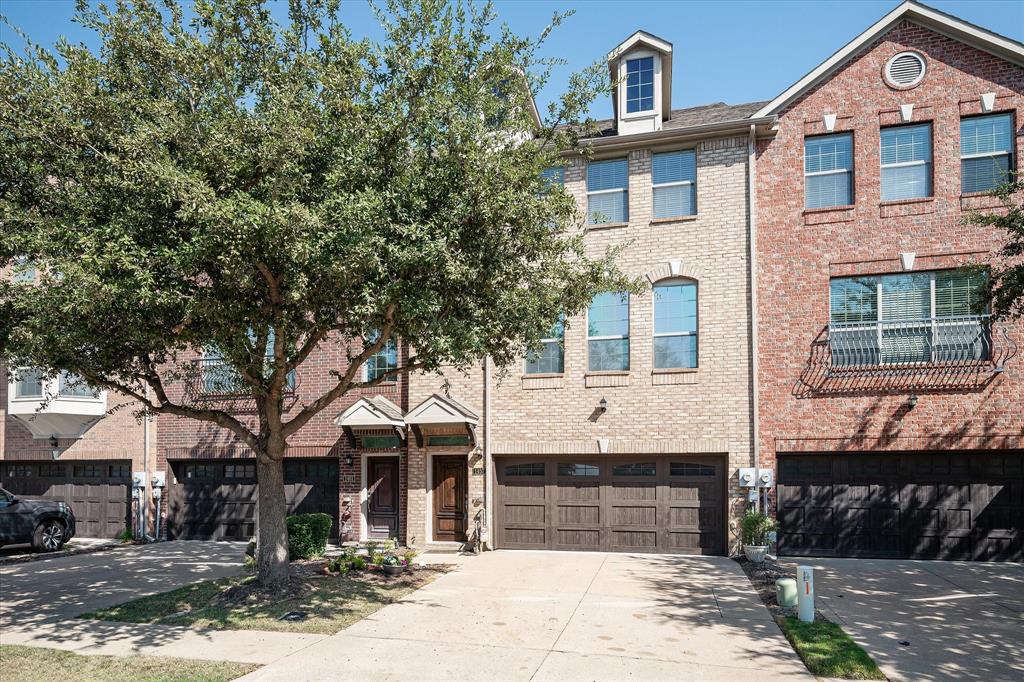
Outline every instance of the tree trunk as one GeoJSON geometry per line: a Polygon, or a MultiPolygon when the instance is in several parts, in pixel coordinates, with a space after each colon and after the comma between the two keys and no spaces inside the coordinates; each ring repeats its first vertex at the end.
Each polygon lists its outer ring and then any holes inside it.
{"type": "Polygon", "coordinates": [[[262,586],[276,590],[284,586],[289,574],[288,538],[287,531],[282,456],[284,452],[270,452],[273,446],[269,446],[267,452],[260,454],[257,458],[258,496],[257,543],[257,580],[262,586]]]}

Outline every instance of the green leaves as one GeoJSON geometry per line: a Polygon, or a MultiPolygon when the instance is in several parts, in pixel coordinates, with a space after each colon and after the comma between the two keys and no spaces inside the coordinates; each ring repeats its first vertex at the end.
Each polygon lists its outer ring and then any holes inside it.
{"type": "Polygon", "coordinates": [[[545,122],[537,120],[530,91],[547,81],[550,63],[538,58],[539,42],[496,28],[493,7],[436,0],[388,1],[376,7],[387,37],[379,45],[352,39],[343,26],[344,12],[334,0],[292,0],[287,25],[278,25],[258,0],[203,0],[190,17],[173,1],[138,0],[82,8],[78,20],[101,36],[99,51],[60,43],[53,54],[4,46],[0,70],[0,222],[0,263],[30,255],[43,273],[39,287],[2,285],[0,337],[12,362],[69,369],[95,384],[140,394],[146,384],[156,391],[153,406],[223,423],[227,410],[190,404],[181,389],[191,356],[213,345],[247,382],[260,416],[260,427],[228,425],[265,441],[269,433],[288,433],[360,381],[356,372],[303,364],[317,343],[348,345],[357,364],[369,334],[378,330],[413,347],[411,369],[466,368],[489,354],[499,366],[515,362],[560,316],[581,312],[597,290],[628,287],[609,257],[593,260],[583,252],[574,200],[541,180],[540,173],[576,151],[586,107],[604,84],[597,69],[573,79],[545,122]],[[284,377],[295,368],[324,393],[303,395],[291,428],[282,415],[284,377]],[[273,329],[278,342],[268,360],[250,339],[273,329]]]}
{"type": "Polygon", "coordinates": [[[998,318],[1018,318],[1024,315],[1024,266],[1020,258],[1024,253],[1024,203],[1020,202],[1024,190],[1024,181],[1014,180],[999,187],[990,194],[1000,202],[1000,208],[973,211],[965,218],[968,224],[995,231],[1007,239],[991,264],[986,294],[992,313],[998,318]]]}

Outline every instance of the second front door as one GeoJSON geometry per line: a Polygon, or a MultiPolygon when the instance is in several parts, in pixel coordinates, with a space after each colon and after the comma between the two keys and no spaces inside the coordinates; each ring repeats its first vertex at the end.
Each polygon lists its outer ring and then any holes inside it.
{"type": "Polygon", "coordinates": [[[399,469],[397,457],[368,457],[367,462],[367,538],[398,538],[399,500],[399,469]]]}
{"type": "Polygon", "coordinates": [[[452,457],[434,457],[433,482],[434,541],[454,541],[461,542],[466,540],[466,501],[467,464],[465,456],[456,456],[452,457]]]}

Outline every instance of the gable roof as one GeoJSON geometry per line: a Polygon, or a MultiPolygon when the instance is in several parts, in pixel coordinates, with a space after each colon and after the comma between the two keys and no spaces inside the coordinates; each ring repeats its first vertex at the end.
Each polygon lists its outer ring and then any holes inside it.
{"type": "Polygon", "coordinates": [[[383,396],[377,395],[367,398],[361,398],[347,409],[334,420],[336,425],[344,427],[401,427],[405,424],[400,407],[383,396]]]}
{"type": "Polygon", "coordinates": [[[405,420],[407,424],[469,423],[475,425],[479,418],[477,413],[460,401],[452,397],[434,393],[411,410],[406,416],[405,420]]]}
{"type": "Polygon", "coordinates": [[[900,21],[908,20],[963,43],[995,55],[1017,65],[1024,66],[1024,44],[911,0],[906,0],[818,66],[753,114],[751,119],[777,114],[795,100],[827,78],[880,36],[890,30],[900,21]]]}
{"type": "MultiPolygon", "coordinates": [[[[673,47],[671,43],[661,38],[643,30],[637,30],[607,54],[611,82],[616,85],[614,92],[618,92],[619,77],[618,70],[619,58],[625,53],[637,47],[646,48],[661,54],[663,58],[661,68],[662,90],[661,106],[663,120],[668,120],[671,116],[672,66],[672,55],[673,47]]],[[[618,95],[612,95],[613,116],[618,116],[618,95]]]]}

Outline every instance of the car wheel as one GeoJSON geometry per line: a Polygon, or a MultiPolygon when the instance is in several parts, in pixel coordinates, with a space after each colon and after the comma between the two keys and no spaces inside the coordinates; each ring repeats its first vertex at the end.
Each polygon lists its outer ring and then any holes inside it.
{"type": "Polygon", "coordinates": [[[37,526],[33,535],[33,540],[32,544],[33,548],[36,552],[51,552],[59,550],[64,544],[65,529],[63,524],[59,521],[51,519],[42,522],[37,526]]]}

